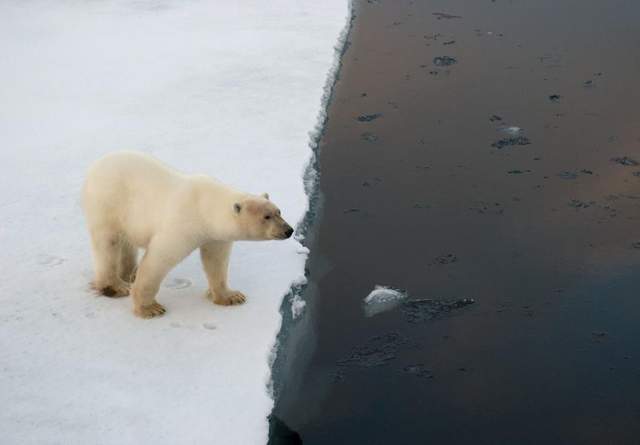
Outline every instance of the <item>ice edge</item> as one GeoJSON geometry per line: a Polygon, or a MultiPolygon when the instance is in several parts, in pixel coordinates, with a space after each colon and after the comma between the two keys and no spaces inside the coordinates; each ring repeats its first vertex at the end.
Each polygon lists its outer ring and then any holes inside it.
{"type": "MultiPolygon", "coordinates": [[[[334,87],[338,80],[342,64],[342,58],[349,46],[349,37],[355,17],[353,0],[349,0],[346,22],[334,46],[334,61],[328,72],[320,103],[320,109],[315,127],[309,134],[309,146],[311,153],[302,175],[305,192],[308,198],[307,207],[302,218],[297,225],[294,237],[304,246],[310,248],[304,243],[315,218],[319,201],[319,182],[320,174],[318,162],[319,145],[323,135],[328,116],[327,111],[333,98],[334,87]]],[[[270,371],[266,387],[268,394],[274,402],[278,395],[273,378],[274,370],[277,366],[278,361],[284,359],[279,354],[280,345],[286,344],[289,328],[294,321],[291,308],[293,297],[302,295],[308,283],[307,278],[308,273],[305,266],[305,280],[296,280],[292,282],[288,292],[284,295],[280,309],[280,326],[269,355],[268,361],[270,371]]],[[[308,261],[309,252],[305,265],[308,261]]]]}

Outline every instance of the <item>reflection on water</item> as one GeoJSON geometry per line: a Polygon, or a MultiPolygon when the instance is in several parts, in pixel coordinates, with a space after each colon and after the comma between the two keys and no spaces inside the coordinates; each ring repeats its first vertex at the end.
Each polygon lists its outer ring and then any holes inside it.
{"type": "Polygon", "coordinates": [[[305,315],[292,332],[274,414],[306,444],[367,443],[586,443],[638,443],[640,430],[640,302],[637,291],[640,281],[640,129],[637,105],[640,101],[640,3],[627,0],[604,2],[593,0],[482,1],[468,0],[364,0],[356,2],[357,16],[334,95],[320,153],[322,209],[313,230],[305,315]],[[377,282],[405,290],[421,309],[406,304],[369,318],[363,315],[362,302],[377,282]],[[464,299],[473,299],[476,304],[457,308],[464,299]]]}

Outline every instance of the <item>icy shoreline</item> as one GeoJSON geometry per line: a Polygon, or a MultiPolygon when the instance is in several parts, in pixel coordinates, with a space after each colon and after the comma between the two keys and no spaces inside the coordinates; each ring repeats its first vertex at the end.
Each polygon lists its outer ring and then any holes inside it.
{"type": "MultiPolygon", "coordinates": [[[[308,245],[312,245],[310,237],[314,234],[309,232],[314,222],[321,212],[322,200],[319,190],[319,183],[320,173],[318,163],[318,154],[319,146],[327,120],[327,110],[332,100],[335,85],[338,80],[342,63],[342,58],[348,47],[348,41],[355,17],[353,1],[348,0],[348,13],[346,17],[346,22],[334,47],[334,61],[327,77],[321,102],[321,108],[314,131],[310,132],[309,146],[312,152],[304,173],[305,192],[308,198],[307,210],[297,226],[296,237],[303,245],[300,250],[308,257],[309,251],[308,245]]],[[[309,343],[304,344],[304,351],[298,350],[299,343],[309,334],[309,320],[304,316],[308,310],[307,306],[313,306],[313,301],[307,301],[302,299],[303,292],[308,295],[307,288],[309,284],[305,275],[303,279],[292,283],[288,292],[282,302],[280,310],[282,322],[272,349],[270,363],[272,374],[268,386],[268,391],[272,398],[277,399],[283,388],[283,379],[288,375],[290,363],[289,359],[291,354],[300,353],[306,355],[311,353],[313,345],[309,343]]]]}

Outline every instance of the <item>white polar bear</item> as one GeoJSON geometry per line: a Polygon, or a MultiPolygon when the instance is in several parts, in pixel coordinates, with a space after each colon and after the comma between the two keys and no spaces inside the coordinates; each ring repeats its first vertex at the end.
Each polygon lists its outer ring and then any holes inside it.
{"type": "Polygon", "coordinates": [[[209,285],[209,294],[214,303],[225,305],[242,304],[245,300],[244,294],[227,288],[227,271],[232,242],[239,240],[268,240],[289,238],[294,230],[283,219],[278,208],[270,202],[267,194],[257,196],[238,191],[204,175],[187,175],[172,169],[150,156],[142,153],[125,151],[110,154],[97,161],[90,167],[83,189],[83,205],[91,237],[95,271],[94,289],[106,296],[114,297],[127,296],[131,290],[135,314],[146,319],[163,314],[166,310],[154,299],[167,272],[198,247],[209,285]],[[147,249],[141,261],[137,266],[137,248],[147,249]]]}

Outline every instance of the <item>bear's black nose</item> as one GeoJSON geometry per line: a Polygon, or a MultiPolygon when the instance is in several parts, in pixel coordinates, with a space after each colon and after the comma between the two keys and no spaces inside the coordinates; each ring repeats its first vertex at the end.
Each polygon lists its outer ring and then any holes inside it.
{"type": "Polygon", "coordinates": [[[294,231],[293,228],[289,227],[285,232],[286,238],[288,238],[292,235],[294,231]]]}

